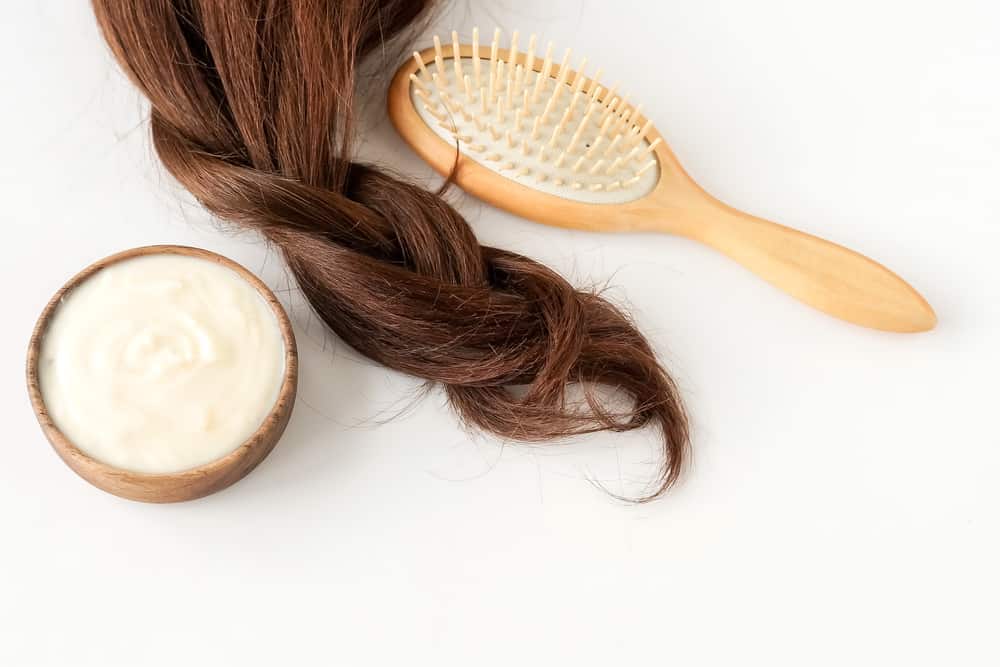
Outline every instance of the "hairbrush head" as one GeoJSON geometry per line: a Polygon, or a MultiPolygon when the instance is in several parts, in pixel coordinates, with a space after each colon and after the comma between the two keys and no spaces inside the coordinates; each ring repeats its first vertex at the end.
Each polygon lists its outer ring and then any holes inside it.
{"type": "Polygon", "coordinates": [[[553,61],[554,46],[550,41],[543,54],[537,51],[537,38],[533,34],[522,52],[518,32],[512,33],[508,49],[500,49],[500,29],[495,30],[489,47],[480,47],[478,29],[473,29],[472,46],[462,47],[455,31],[445,47],[435,35],[433,52],[413,55],[416,70],[409,74],[409,100],[421,120],[443,141],[458,146],[464,156],[500,176],[544,193],[580,202],[599,204],[619,204],[641,198],[654,190],[660,173],[655,151],[662,139],[649,137],[653,126],[616,89],[603,87],[599,73],[587,78],[585,57],[574,72],[569,67],[573,53],[567,48],[559,65],[553,61]]]}

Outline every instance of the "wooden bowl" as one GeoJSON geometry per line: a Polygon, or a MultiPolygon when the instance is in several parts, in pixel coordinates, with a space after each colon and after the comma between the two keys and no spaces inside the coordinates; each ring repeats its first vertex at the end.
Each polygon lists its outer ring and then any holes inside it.
{"type": "Polygon", "coordinates": [[[241,265],[215,253],[192,247],[162,245],[136,248],[115,254],[92,264],[69,280],[51,299],[41,314],[33,332],[28,349],[26,374],[29,396],[35,413],[45,435],[57,453],[70,468],[91,484],[114,495],[137,501],[161,503],[191,500],[217,492],[240,480],[255,468],[271,451],[281,436],[291,416],[297,387],[298,367],[296,344],[291,324],[282,306],[266,285],[241,265]],[[285,346],[285,374],[277,400],[265,420],[251,436],[232,452],[207,464],[181,472],[162,474],[138,473],[114,467],[90,457],[71,442],[53,422],[47,411],[39,385],[38,363],[42,341],[48,326],[62,299],[68,292],[104,268],[119,261],[153,254],[176,254],[202,258],[224,266],[234,271],[254,287],[270,306],[277,320],[285,346]]]}

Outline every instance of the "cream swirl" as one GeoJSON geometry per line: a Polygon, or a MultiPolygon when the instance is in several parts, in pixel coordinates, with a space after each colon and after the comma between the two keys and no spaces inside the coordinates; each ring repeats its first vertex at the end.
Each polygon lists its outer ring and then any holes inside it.
{"type": "Polygon", "coordinates": [[[151,473],[169,473],[193,468],[226,455],[247,439],[261,424],[275,404],[284,374],[284,345],[277,319],[264,298],[235,271],[206,259],[176,254],[158,254],[123,260],[104,268],[68,293],[58,307],[46,331],[41,349],[39,372],[43,400],[56,426],[78,447],[93,458],[122,469],[151,473]]]}

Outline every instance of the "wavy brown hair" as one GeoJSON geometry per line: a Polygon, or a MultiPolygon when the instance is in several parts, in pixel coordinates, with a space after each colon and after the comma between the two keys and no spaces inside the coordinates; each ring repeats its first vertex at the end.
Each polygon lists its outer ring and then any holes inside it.
{"type": "Polygon", "coordinates": [[[657,497],[677,479],[689,444],[687,422],[675,385],[657,361],[650,345],[621,311],[595,293],[577,290],[553,271],[521,255],[480,245],[466,221],[439,196],[351,159],[352,114],[356,106],[356,68],[367,55],[419,18],[431,3],[423,0],[92,0],[101,29],[119,63],[151,103],[151,130],[156,150],[168,171],[213,214],[240,227],[256,230],[279,250],[316,314],[347,344],[381,364],[444,385],[454,408],[466,422],[513,440],[542,441],[599,430],[625,431],[653,423],[662,431],[664,457],[656,482],[639,501],[657,497]],[[600,384],[623,390],[634,400],[628,409],[616,409],[595,390],[600,384]],[[566,389],[573,382],[585,387],[585,401],[569,400],[566,389]]]}

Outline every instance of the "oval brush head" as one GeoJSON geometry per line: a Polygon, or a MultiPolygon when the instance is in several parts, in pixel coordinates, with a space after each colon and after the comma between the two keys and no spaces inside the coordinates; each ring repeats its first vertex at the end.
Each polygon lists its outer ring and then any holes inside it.
{"type": "Polygon", "coordinates": [[[652,192],[660,176],[655,151],[660,139],[647,140],[652,124],[640,117],[640,109],[628,104],[627,97],[619,95],[616,85],[607,90],[599,83],[600,71],[590,80],[586,76],[587,59],[583,59],[575,72],[570,71],[571,49],[566,49],[559,64],[553,60],[553,44],[549,42],[543,53],[537,51],[537,37],[532,35],[522,51],[517,30],[512,35],[508,49],[500,51],[500,29],[494,30],[488,58],[481,57],[478,28],[473,30],[472,45],[464,55],[456,32],[452,32],[450,44],[443,46],[439,37],[434,36],[434,62],[427,66],[418,52],[413,54],[418,69],[410,76],[410,98],[421,119],[444,140],[457,143],[462,153],[494,172],[539,191],[582,202],[617,204],[635,200],[652,192]]]}

